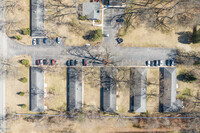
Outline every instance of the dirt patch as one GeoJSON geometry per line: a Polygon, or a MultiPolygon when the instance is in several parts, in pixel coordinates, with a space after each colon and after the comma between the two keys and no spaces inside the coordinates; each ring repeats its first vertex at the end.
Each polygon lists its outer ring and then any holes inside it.
{"type": "Polygon", "coordinates": [[[147,69],[147,108],[148,112],[153,113],[158,112],[159,110],[159,68],[151,68],[147,69]]]}
{"type": "Polygon", "coordinates": [[[45,88],[47,93],[47,97],[45,99],[45,106],[47,106],[47,110],[48,114],[50,114],[54,113],[58,111],[62,111],[62,112],[66,111],[66,103],[67,103],[66,99],[67,94],[66,93],[66,68],[49,68],[49,69],[45,71],[45,82],[46,86],[45,88]]]}
{"type": "Polygon", "coordinates": [[[96,111],[100,109],[100,78],[99,80],[100,76],[100,72],[99,68],[84,68],[84,96],[84,100],[83,105],[84,103],[84,109],[89,110],[96,110],[96,111]]]}
{"type": "Polygon", "coordinates": [[[29,68],[24,66],[20,63],[18,62],[22,59],[28,59],[30,64],[31,64],[31,58],[28,56],[17,56],[9,60],[9,62],[12,63],[12,66],[7,66],[8,74],[7,73],[6,84],[6,100],[7,112],[28,113],[26,112],[29,112],[29,68]],[[28,81],[25,83],[22,82],[18,79],[25,77],[28,79],[28,81]],[[24,92],[24,95],[22,96],[21,97],[18,93],[20,92],[24,92]],[[25,108],[21,108],[23,107],[19,106],[23,104],[27,105],[26,106],[25,108]]]}
{"type": "Polygon", "coordinates": [[[30,28],[30,0],[8,0],[10,1],[6,1],[6,5],[9,6],[6,10],[6,22],[7,20],[6,27],[6,32],[9,37],[13,37],[14,35],[18,35],[22,36],[22,40],[18,41],[20,43],[26,45],[31,45],[32,40],[31,36],[27,35],[22,35],[21,31],[23,27],[24,28],[30,28]]]}

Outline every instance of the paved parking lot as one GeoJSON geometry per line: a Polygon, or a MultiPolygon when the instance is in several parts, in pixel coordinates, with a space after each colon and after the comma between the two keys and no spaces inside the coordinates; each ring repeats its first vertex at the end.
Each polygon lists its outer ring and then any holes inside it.
{"type": "MultiPolygon", "coordinates": [[[[36,39],[36,45],[40,45],[49,46],[51,45],[52,46],[64,45],[65,41],[65,39],[64,38],[60,38],[60,43],[58,43],[57,44],[56,39],[48,38],[34,38],[32,39],[36,39]]],[[[32,42],[33,44],[33,41],[32,42]]]]}

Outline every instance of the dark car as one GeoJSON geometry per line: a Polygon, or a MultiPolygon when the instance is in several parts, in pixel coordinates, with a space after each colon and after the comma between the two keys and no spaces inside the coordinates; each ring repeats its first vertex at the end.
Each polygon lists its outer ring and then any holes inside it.
{"type": "Polygon", "coordinates": [[[60,44],[60,38],[58,36],[56,39],[56,43],[59,44],[60,44]]]}
{"type": "Polygon", "coordinates": [[[124,41],[122,40],[124,39],[120,38],[115,39],[117,40],[118,44],[122,43],[124,41]]]}
{"type": "Polygon", "coordinates": [[[36,65],[40,65],[40,60],[38,60],[40,59],[36,60],[36,65]]]}
{"type": "Polygon", "coordinates": [[[171,66],[171,64],[170,60],[166,60],[166,66],[171,66]]]}
{"type": "Polygon", "coordinates": [[[146,61],[145,65],[146,63],[146,66],[151,66],[151,61],[146,61]]]}
{"type": "Polygon", "coordinates": [[[162,60],[158,60],[158,66],[162,66],[163,64],[162,60]]]}
{"type": "Polygon", "coordinates": [[[73,66],[74,64],[73,60],[70,60],[70,66],[73,66]]]}
{"type": "Polygon", "coordinates": [[[70,62],[69,59],[66,63],[67,66],[70,66],[70,62]]]}
{"type": "Polygon", "coordinates": [[[56,63],[57,62],[53,59],[51,59],[51,65],[55,65],[56,63]]]}
{"type": "Polygon", "coordinates": [[[37,44],[39,44],[39,38],[37,38],[36,41],[37,44]]]}
{"type": "Polygon", "coordinates": [[[87,63],[85,59],[82,59],[82,64],[83,66],[87,66],[87,63]]]}
{"type": "Polygon", "coordinates": [[[43,41],[44,44],[48,43],[47,42],[47,38],[44,38],[43,41]]]}
{"type": "Polygon", "coordinates": [[[153,61],[153,66],[158,66],[158,61],[156,60],[153,61]]]}
{"type": "Polygon", "coordinates": [[[117,22],[125,22],[123,21],[125,20],[120,18],[115,21],[117,22]]]}
{"type": "Polygon", "coordinates": [[[74,60],[74,65],[77,66],[78,62],[77,60],[74,60]]]}
{"type": "Polygon", "coordinates": [[[47,59],[44,59],[43,62],[44,65],[48,65],[48,63],[47,59]]]}

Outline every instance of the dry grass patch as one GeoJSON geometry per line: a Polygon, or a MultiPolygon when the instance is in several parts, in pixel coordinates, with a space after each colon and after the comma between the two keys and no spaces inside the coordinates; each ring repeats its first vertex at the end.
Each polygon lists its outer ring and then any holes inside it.
{"type": "Polygon", "coordinates": [[[10,37],[13,37],[14,35],[18,35],[22,36],[22,40],[18,41],[18,42],[23,44],[26,45],[31,45],[32,41],[32,38],[30,36],[26,35],[22,35],[21,32],[22,28],[30,28],[30,0],[8,0],[10,1],[6,1],[6,5],[11,5],[15,7],[8,7],[6,10],[6,19],[7,23],[6,28],[7,35],[10,37]]]}
{"type": "MultiPolygon", "coordinates": [[[[79,3],[80,4],[85,1],[87,0],[75,1],[77,2],[70,0],[62,0],[62,2],[60,4],[58,1],[49,0],[45,1],[45,6],[47,10],[46,10],[45,14],[46,18],[45,23],[45,29],[47,30],[48,36],[49,37],[55,37],[59,36],[65,38],[66,38],[65,43],[65,45],[69,45],[78,46],[86,44],[88,41],[84,39],[82,37],[88,33],[88,31],[97,29],[101,27],[98,27],[92,26],[92,21],[90,20],[79,20],[78,17],[77,11],[79,3]]],[[[98,42],[88,42],[90,43],[96,43],[98,42]]],[[[90,2],[88,0],[86,1],[90,2]]]]}
{"type": "Polygon", "coordinates": [[[7,112],[27,113],[29,112],[29,71],[29,67],[26,67],[20,63],[18,62],[23,59],[28,59],[30,64],[31,64],[31,57],[27,56],[17,56],[7,61],[13,65],[14,66],[7,66],[8,74],[7,73],[6,84],[6,100],[7,112]],[[24,78],[22,77],[26,77],[28,80],[26,83],[19,81],[20,78],[24,78]],[[25,95],[21,96],[18,94],[16,94],[20,92],[24,92],[24,94],[25,95]],[[27,107],[23,108],[19,105],[23,105],[24,103],[26,106],[27,107]]]}
{"type": "Polygon", "coordinates": [[[117,77],[119,80],[120,81],[117,86],[117,95],[116,104],[118,108],[117,113],[128,115],[128,112],[130,108],[129,109],[130,105],[130,85],[128,85],[127,81],[131,80],[130,79],[130,68],[119,68],[118,70],[117,77]]]}
{"type": "Polygon", "coordinates": [[[84,102],[84,108],[89,110],[100,109],[100,72],[99,68],[93,68],[87,67],[89,68],[84,68],[84,72],[83,70],[84,76],[84,99],[83,104],[84,102]]]}
{"type": "Polygon", "coordinates": [[[159,110],[159,68],[151,68],[147,69],[147,108],[148,112],[152,113],[160,111],[159,110]]]}
{"type": "Polygon", "coordinates": [[[66,68],[51,68],[47,71],[45,71],[45,82],[47,85],[47,87],[45,88],[47,92],[47,97],[45,99],[45,106],[47,106],[47,110],[49,114],[54,113],[53,111],[62,111],[62,112],[66,111],[66,103],[67,103],[66,99],[67,94],[66,93],[66,68]]]}

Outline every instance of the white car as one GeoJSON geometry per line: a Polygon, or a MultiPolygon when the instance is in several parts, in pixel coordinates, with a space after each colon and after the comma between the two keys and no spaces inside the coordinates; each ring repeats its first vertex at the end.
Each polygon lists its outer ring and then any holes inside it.
{"type": "Polygon", "coordinates": [[[36,40],[35,37],[32,41],[32,45],[36,45],[36,40]]]}

